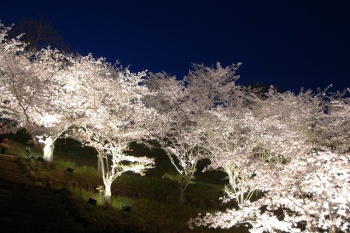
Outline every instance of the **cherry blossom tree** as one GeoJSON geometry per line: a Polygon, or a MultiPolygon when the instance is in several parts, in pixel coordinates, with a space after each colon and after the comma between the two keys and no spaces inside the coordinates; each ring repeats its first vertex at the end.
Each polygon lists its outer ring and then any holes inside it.
{"type": "Polygon", "coordinates": [[[179,200],[181,204],[185,203],[185,191],[189,184],[193,183],[195,178],[194,175],[198,161],[206,157],[206,152],[203,148],[202,132],[198,125],[198,121],[200,121],[201,115],[193,109],[197,108],[189,98],[183,81],[178,80],[174,77],[170,77],[165,73],[159,73],[151,75],[144,83],[157,95],[145,97],[145,103],[149,106],[156,108],[158,112],[158,128],[157,139],[160,144],[178,173],[179,174],[175,175],[168,173],[164,174],[163,178],[167,178],[175,180],[180,184],[180,193],[179,200]]]}
{"type": "Polygon", "coordinates": [[[326,99],[325,106],[327,113],[322,119],[322,124],[315,125],[315,137],[320,145],[326,146],[334,150],[341,152],[349,152],[350,150],[350,98],[345,96],[350,92],[350,88],[342,92],[332,93],[327,94],[329,95],[322,97],[326,99]]]}
{"type": "Polygon", "coordinates": [[[185,203],[185,191],[189,184],[193,183],[194,178],[195,180],[194,174],[197,170],[197,164],[199,160],[206,158],[206,151],[203,146],[202,134],[200,130],[195,123],[194,125],[184,125],[183,124],[184,128],[178,129],[174,132],[170,131],[166,134],[168,135],[161,144],[163,147],[171,162],[176,169],[180,176],[174,176],[166,173],[163,177],[177,180],[180,185],[180,195],[179,200],[181,204],[185,203]]]}
{"type": "MultiPolygon", "coordinates": [[[[63,57],[64,61],[68,64],[62,69],[56,71],[50,79],[50,99],[47,100],[46,106],[39,109],[39,110],[47,115],[44,116],[56,116],[56,120],[53,125],[44,125],[45,127],[39,127],[43,132],[38,132],[38,127],[35,127],[33,130],[29,129],[29,133],[33,131],[44,145],[44,159],[51,162],[53,161],[53,152],[55,140],[71,127],[76,126],[79,122],[79,118],[83,117],[87,110],[96,107],[96,97],[91,91],[93,86],[98,89],[99,85],[98,80],[105,78],[108,74],[108,65],[103,58],[95,60],[91,55],[86,56],[63,57]]],[[[53,54],[58,53],[62,56],[61,52],[57,52],[48,50],[42,50],[42,52],[47,52],[51,58],[53,54]]],[[[39,115],[35,121],[35,126],[40,125],[41,126],[40,121],[45,120],[47,118],[42,119],[39,115]]],[[[44,63],[53,65],[46,58],[43,62],[44,63]]],[[[43,80],[42,83],[48,83],[48,80],[43,80]]]]}
{"type": "Polygon", "coordinates": [[[129,171],[143,175],[146,169],[154,168],[154,158],[138,157],[127,155],[130,142],[152,139],[156,129],[154,126],[156,123],[157,113],[154,109],[145,107],[142,101],[143,96],[150,94],[147,87],[140,84],[145,73],[143,72],[136,74],[132,73],[127,69],[117,69],[113,68],[110,78],[98,80],[99,84],[101,88],[94,87],[92,91],[95,96],[97,107],[86,110],[84,118],[81,118],[79,123],[75,129],[71,131],[71,136],[90,146],[94,147],[98,151],[99,168],[101,169],[104,186],[104,196],[106,204],[109,205],[112,193],[111,186],[114,180],[124,173],[129,171]]]}
{"type": "MultiPolygon", "coordinates": [[[[16,112],[13,111],[14,107],[11,107],[14,103],[10,101],[10,99],[6,96],[11,92],[5,87],[6,74],[8,70],[5,67],[4,63],[8,56],[13,56],[14,53],[21,53],[24,49],[24,44],[18,40],[18,37],[11,40],[7,40],[7,33],[12,28],[8,27],[4,27],[4,25],[0,23],[0,62],[1,66],[0,67],[1,83],[0,88],[1,92],[0,99],[0,112],[0,116],[4,119],[12,119],[16,118],[16,112]]],[[[7,128],[6,131],[16,130],[14,129],[7,128]]],[[[2,127],[2,129],[5,133],[5,127],[2,127]]]]}
{"type": "Polygon", "coordinates": [[[74,125],[77,120],[86,110],[95,106],[96,100],[91,92],[92,86],[98,86],[98,79],[109,75],[108,65],[103,58],[95,59],[91,55],[85,56],[67,56],[59,51],[48,48],[29,54],[24,51],[25,45],[17,39],[6,40],[8,28],[1,31],[2,41],[0,53],[1,59],[0,63],[2,88],[1,105],[2,115],[16,124],[17,128],[25,128],[34,138],[37,137],[42,144],[43,142],[44,159],[49,162],[53,162],[53,152],[55,140],[65,131],[74,125]]]}
{"type": "Polygon", "coordinates": [[[1,107],[3,116],[16,124],[17,128],[24,127],[34,136],[40,134],[47,129],[52,128],[58,122],[61,115],[54,111],[50,111],[52,107],[52,101],[55,96],[51,88],[57,86],[58,83],[53,79],[51,79],[55,72],[62,68],[59,57],[54,56],[60,54],[55,51],[49,50],[41,51],[30,57],[24,52],[24,44],[15,39],[8,41],[6,39],[6,30],[1,32],[3,36],[1,48],[1,62],[0,66],[1,70],[2,96],[1,107]],[[51,63],[43,62],[47,58],[51,59],[51,63]]]}
{"type": "Polygon", "coordinates": [[[238,92],[237,88],[241,87],[236,85],[236,81],[239,79],[239,75],[235,75],[238,69],[242,63],[233,64],[226,67],[222,67],[220,63],[218,62],[215,67],[207,67],[201,64],[193,64],[193,68],[188,72],[190,73],[183,78],[187,84],[187,91],[189,96],[193,103],[195,103],[201,108],[209,109],[212,107],[220,105],[226,105],[233,102],[233,97],[237,96],[238,92]]]}
{"type": "MultiPolygon", "coordinates": [[[[106,203],[110,200],[111,192],[110,188],[114,179],[126,171],[132,171],[142,174],[145,169],[151,168],[154,163],[153,159],[133,157],[125,154],[129,143],[152,135],[153,130],[149,127],[151,122],[154,122],[156,112],[143,106],[141,98],[147,91],[147,87],[139,85],[144,72],[134,75],[127,69],[119,69],[106,62],[103,58],[95,59],[91,55],[85,56],[66,56],[57,50],[43,49],[29,56],[23,50],[24,44],[16,40],[7,41],[3,38],[2,42],[1,53],[2,58],[0,66],[2,74],[1,79],[4,92],[1,108],[5,111],[10,120],[15,121],[18,127],[24,127],[34,136],[39,138],[43,145],[44,159],[52,162],[52,154],[55,140],[64,133],[68,133],[71,137],[81,139],[95,147],[100,154],[99,160],[101,164],[105,186],[106,203]],[[112,163],[111,167],[107,164],[109,155],[112,163]]],[[[6,32],[2,31],[2,37],[5,38],[6,32]]]]}
{"type": "Polygon", "coordinates": [[[298,224],[304,223],[307,230],[313,232],[319,229],[340,229],[344,231],[348,229],[349,200],[345,193],[349,190],[349,160],[346,154],[334,154],[326,150],[322,152],[318,151],[313,152],[314,145],[310,140],[309,129],[315,122],[315,118],[322,118],[322,108],[317,99],[309,92],[303,92],[298,95],[289,92],[283,93],[277,93],[270,90],[267,99],[262,99],[251,106],[251,112],[247,108],[245,113],[233,114],[226,109],[215,110],[213,123],[212,129],[208,135],[208,143],[214,152],[211,167],[223,169],[228,174],[229,184],[225,189],[226,195],[224,201],[235,200],[238,204],[237,208],[214,214],[210,214],[190,220],[190,225],[206,225],[212,227],[218,227],[227,228],[237,224],[247,224],[252,232],[274,231],[299,232],[298,224]],[[263,194],[256,200],[252,199],[254,191],[263,194]],[[215,143],[219,148],[215,150],[215,143]]]}
{"type": "MultiPolygon", "coordinates": [[[[184,191],[194,178],[197,162],[201,159],[208,157],[208,151],[205,146],[206,128],[205,124],[209,124],[206,118],[206,112],[212,108],[219,105],[224,106],[231,105],[241,98],[233,98],[243,93],[240,86],[235,85],[235,81],[239,78],[235,73],[241,63],[223,68],[218,62],[215,68],[211,68],[194,64],[192,69],[188,75],[184,77],[184,81],[177,81],[175,77],[168,77],[165,73],[155,74],[148,79],[146,83],[151,89],[157,93],[156,97],[149,98],[147,102],[158,110],[162,117],[159,121],[164,123],[160,128],[159,140],[167,155],[179,174],[178,180],[180,184],[180,202],[185,203],[184,191]]],[[[177,178],[166,173],[166,176],[175,179],[177,178]]]]}

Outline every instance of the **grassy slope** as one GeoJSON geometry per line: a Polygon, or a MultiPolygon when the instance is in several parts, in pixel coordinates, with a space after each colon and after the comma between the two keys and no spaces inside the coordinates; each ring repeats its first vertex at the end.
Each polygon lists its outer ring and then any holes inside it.
{"type": "MultiPolygon", "coordinates": [[[[112,186],[112,207],[106,208],[103,203],[103,197],[96,189],[102,182],[97,170],[97,160],[96,153],[92,148],[84,147],[72,140],[61,139],[57,142],[54,157],[55,169],[45,167],[39,163],[36,175],[40,181],[55,188],[63,188],[67,187],[72,191],[76,206],[80,208],[80,213],[94,228],[103,227],[109,224],[131,224],[146,229],[162,229],[167,232],[179,229],[187,231],[186,223],[192,217],[196,217],[199,212],[214,212],[218,210],[223,210],[228,207],[221,204],[219,198],[222,194],[223,182],[224,175],[219,172],[212,172],[206,173],[196,172],[197,183],[189,186],[186,192],[186,205],[178,204],[179,186],[175,181],[161,178],[166,173],[176,173],[166,155],[160,150],[150,150],[137,144],[132,145],[133,150],[130,154],[143,155],[156,158],[156,168],[148,171],[146,176],[140,176],[132,174],[125,174],[115,180],[112,186]],[[96,206],[88,204],[87,200],[91,197],[98,201],[96,206]],[[131,212],[122,211],[122,207],[127,205],[132,207],[131,212]],[[73,174],[65,171],[67,167],[74,168],[73,174]]],[[[193,232],[247,232],[245,228],[219,229],[195,228],[193,232]]],[[[25,157],[24,145],[10,141],[11,148],[7,153],[19,156],[25,157]]],[[[205,161],[198,166],[203,168],[205,161]]],[[[40,151],[34,151],[38,156],[40,151]]]]}

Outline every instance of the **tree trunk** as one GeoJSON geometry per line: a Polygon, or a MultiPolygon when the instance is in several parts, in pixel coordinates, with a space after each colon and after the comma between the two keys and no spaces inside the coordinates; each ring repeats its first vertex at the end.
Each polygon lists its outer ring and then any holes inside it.
{"type": "Polygon", "coordinates": [[[185,199],[184,194],[185,189],[181,187],[180,190],[180,194],[179,201],[182,205],[183,204],[185,203],[185,199]]]}
{"type": "Polygon", "coordinates": [[[47,162],[48,162],[52,163],[53,161],[54,142],[51,136],[49,137],[47,137],[44,142],[43,155],[44,160],[47,162]]]}
{"type": "Polygon", "coordinates": [[[111,182],[105,182],[105,189],[104,198],[106,206],[110,206],[111,202],[111,194],[112,196],[111,189],[111,182]]]}
{"type": "Polygon", "coordinates": [[[329,233],[337,233],[338,231],[337,227],[334,225],[332,225],[329,230],[329,233]]]}

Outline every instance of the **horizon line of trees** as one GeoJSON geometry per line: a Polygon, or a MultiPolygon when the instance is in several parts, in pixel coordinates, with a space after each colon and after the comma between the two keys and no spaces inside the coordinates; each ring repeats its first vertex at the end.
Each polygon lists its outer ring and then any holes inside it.
{"type": "Polygon", "coordinates": [[[2,132],[16,131],[23,128],[43,146],[43,159],[53,163],[54,142],[63,135],[77,140],[96,149],[105,189],[105,203],[110,204],[112,182],[125,172],[131,171],[142,175],[156,165],[153,158],[131,156],[126,153],[131,142],[141,142],[151,147],[149,140],[157,140],[178,172],[176,178],[181,186],[179,200],[183,204],[186,200],[185,190],[192,182],[198,160],[209,159],[211,163],[203,170],[214,169],[222,170],[227,174],[228,182],[224,190],[223,202],[232,201],[237,202],[237,207],[226,211],[195,217],[188,222],[190,227],[201,226],[228,228],[238,224],[248,225],[251,232],[300,232],[299,223],[305,223],[305,230],[312,233],[321,229],[333,232],[350,230],[350,99],[347,90],[330,93],[327,89],[317,92],[301,90],[299,95],[289,91],[281,92],[272,87],[263,91],[259,87],[238,85],[236,73],[241,63],[223,67],[218,62],[214,68],[195,64],[182,81],[165,73],[132,72],[127,68],[109,63],[103,58],[96,59],[91,55],[67,54],[49,47],[38,50],[27,49],[29,45],[18,38],[7,39],[10,28],[0,24],[0,118],[11,120],[1,128],[2,132]],[[259,200],[252,200],[253,193],[265,193],[259,200]],[[277,216],[273,213],[280,209],[284,216],[277,216]]]}

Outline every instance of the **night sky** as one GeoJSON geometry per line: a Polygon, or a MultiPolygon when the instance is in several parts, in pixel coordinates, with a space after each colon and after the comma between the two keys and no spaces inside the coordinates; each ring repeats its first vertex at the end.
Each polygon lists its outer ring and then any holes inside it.
{"type": "Polygon", "coordinates": [[[342,90],[350,85],[350,0],[287,0],[271,1],[259,0],[255,1],[243,0],[162,0],[108,0],[91,1],[61,0],[30,1],[2,0],[0,6],[0,21],[8,25],[23,17],[37,18],[41,15],[50,20],[64,37],[65,41],[73,49],[84,55],[91,53],[96,57],[102,56],[112,63],[118,60],[125,66],[130,65],[130,69],[135,72],[146,69],[153,72],[165,71],[180,78],[187,74],[193,63],[202,63],[210,67],[218,61],[224,66],[240,62],[244,63],[238,71],[241,83],[263,83],[269,85],[275,85],[286,90],[299,91],[301,87],[315,89],[319,87],[323,88],[330,84],[334,84],[333,90],[342,90]]]}

